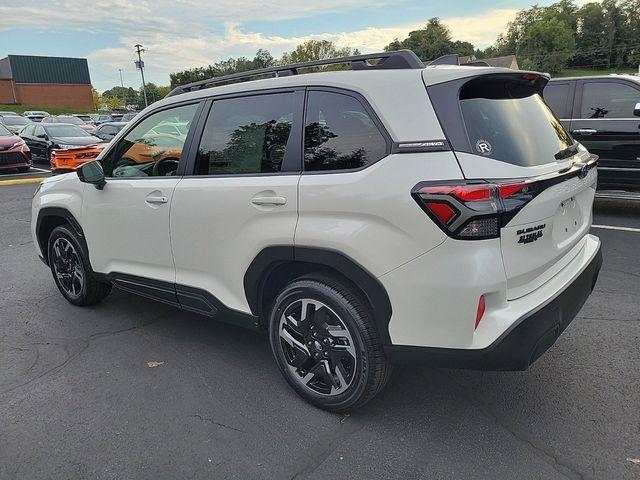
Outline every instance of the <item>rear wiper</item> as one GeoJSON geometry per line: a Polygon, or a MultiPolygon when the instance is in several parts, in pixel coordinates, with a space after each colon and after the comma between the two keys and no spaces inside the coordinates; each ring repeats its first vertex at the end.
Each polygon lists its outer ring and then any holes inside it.
{"type": "Polygon", "coordinates": [[[554,155],[555,159],[558,160],[562,160],[568,158],[577,154],[578,152],[578,142],[575,142],[575,143],[567,148],[560,151],[554,155]]]}

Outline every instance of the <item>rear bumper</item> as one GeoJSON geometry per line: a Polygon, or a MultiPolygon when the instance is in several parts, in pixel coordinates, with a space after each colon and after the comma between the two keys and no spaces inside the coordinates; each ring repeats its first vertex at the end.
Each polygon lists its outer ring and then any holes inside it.
{"type": "Polygon", "coordinates": [[[602,264],[602,253],[598,244],[598,250],[584,270],[557,296],[547,303],[521,317],[506,331],[488,347],[481,349],[457,349],[405,346],[388,346],[384,348],[391,360],[400,363],[420,361],[428,361],[430,365],[452,368],[462,368],[478,370],[497,370],[510,371],[525,370],[541,356],[555,341],[571,322],[583,306],[594,287],[602,264]]]}

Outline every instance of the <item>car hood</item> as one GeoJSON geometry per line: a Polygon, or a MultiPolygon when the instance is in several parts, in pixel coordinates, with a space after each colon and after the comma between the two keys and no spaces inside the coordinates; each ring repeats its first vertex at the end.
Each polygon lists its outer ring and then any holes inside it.
{"type": "Polygon", "coordinates": [[[10,147],[17,143],[21,141],[21,138],[16,135],[13,135],[9,136],[0,136],[0,147],[10,147]]]}
{"type": "Polygon", "coordinates": [[[90,145],[103,142],[100,138],[92,136],[87,137],[81,136],[83,137],[52,137],[52,142],[65,145],[77,145],[81,146],[86,145],[90,145]]]}

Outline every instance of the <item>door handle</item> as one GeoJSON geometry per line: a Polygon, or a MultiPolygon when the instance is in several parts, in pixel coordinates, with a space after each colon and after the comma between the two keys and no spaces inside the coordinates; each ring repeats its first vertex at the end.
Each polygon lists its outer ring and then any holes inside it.
{"type": "Polygon", "coordinates": [[[266,196],[264,197],[256,197],[251,200],[251,203],[255,205],[270,205],[272,206],[285,205],[287,200],[285,197],[279,196],[266,196]]]}
{"type": "Polygon", "coordinates": [[[168,202],[168,198],[165,196],[149,196],[144,200],[148,203],[153,204],[163,204],[168,202]]]}
{"type": "Polygon", "coordinates": [[[598,130],[586,128],[584,129],[576,129],[572,131],[573,134],[582,135],[592,135],[598,132],[596,131],[598,130]]]}

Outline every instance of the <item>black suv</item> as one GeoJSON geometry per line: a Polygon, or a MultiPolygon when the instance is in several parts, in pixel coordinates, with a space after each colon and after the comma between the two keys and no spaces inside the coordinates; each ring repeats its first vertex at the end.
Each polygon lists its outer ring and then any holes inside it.
{"type": "Polygon", "coordinates": [[[632,75],[610,75],[573,78],[560,78],[552,79],[543,91],[545,100],[572,135],[590,151],[600,157],[598,186],[602,189],[616,189],[640,191],[640,78],[632,75]]]}

